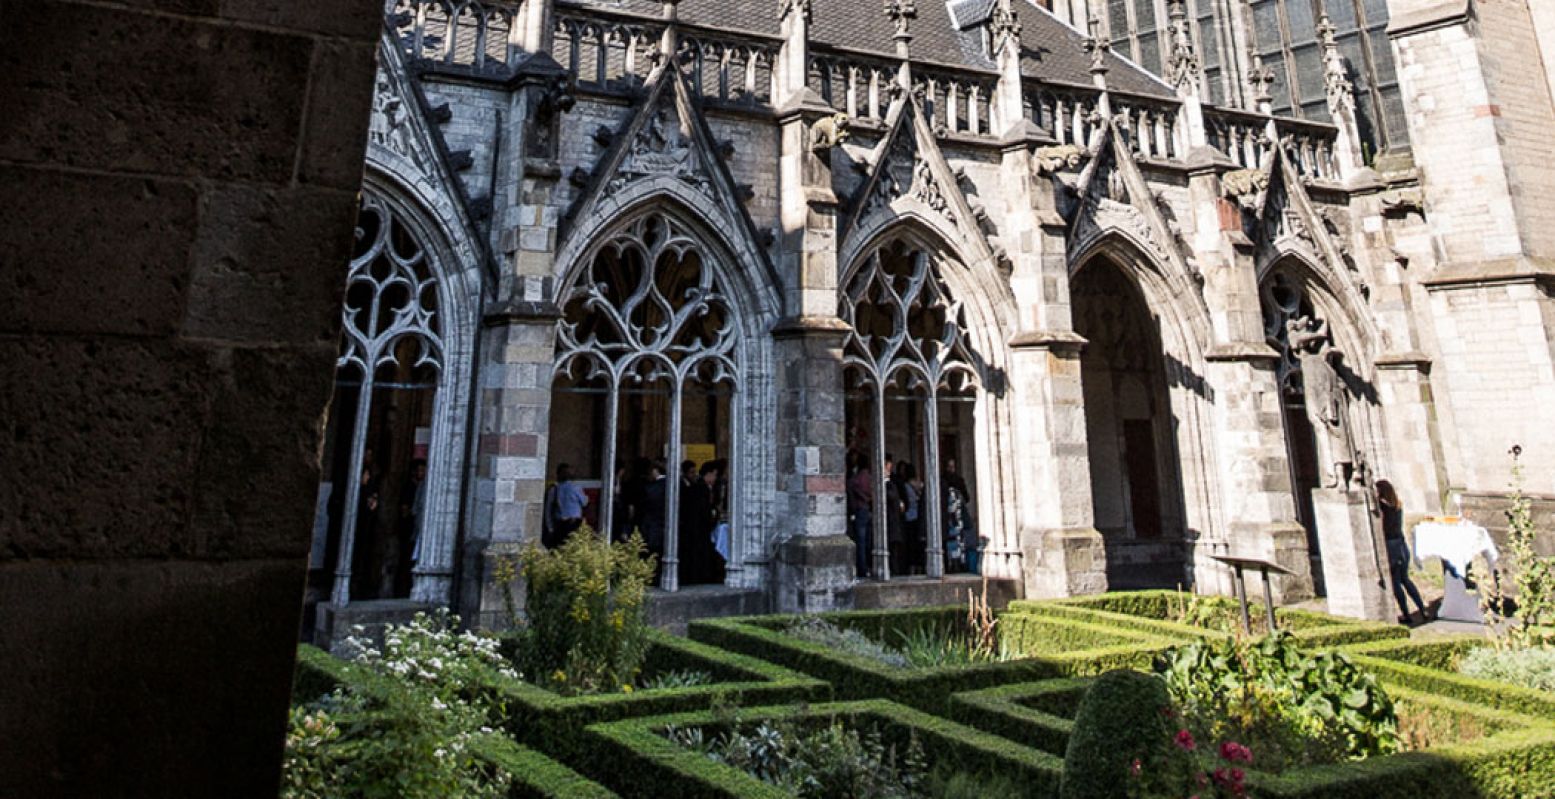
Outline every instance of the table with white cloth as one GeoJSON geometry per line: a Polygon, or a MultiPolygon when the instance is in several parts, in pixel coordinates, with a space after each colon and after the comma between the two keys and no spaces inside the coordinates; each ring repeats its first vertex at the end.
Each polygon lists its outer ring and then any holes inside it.
{"type": "Polygon", "coordinates": [[[1417,563],[1429,557],[1437,557],[1442,561],[1444,576],[1444,597],[1437,615],[1439,619],[1477,623],[1483,623],[1483,616],[1477,599],[1468,593],[1465,578],[1470,564],[1476,556],[1483,555],[1493,569],[1499,553],[1488,531],[1483,527],[1465,520],[1451,522],[1430,520],[1418,523],[1414,529],[1414,543],[1413,554],[1417,563]]]}

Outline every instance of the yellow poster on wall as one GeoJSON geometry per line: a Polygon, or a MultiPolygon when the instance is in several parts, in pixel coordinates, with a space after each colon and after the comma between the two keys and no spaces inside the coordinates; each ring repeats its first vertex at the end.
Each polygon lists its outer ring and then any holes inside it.
{"type": "Polygon", "coordinates": [[[693,461],[699,468],[704,464],[716,459],[716,445],[709,443],[683,444],[683,459],[693,461]]]}

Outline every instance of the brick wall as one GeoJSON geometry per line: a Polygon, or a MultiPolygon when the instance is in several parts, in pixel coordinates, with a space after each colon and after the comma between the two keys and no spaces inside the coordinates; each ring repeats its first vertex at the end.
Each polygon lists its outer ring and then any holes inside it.
{"type": "Polygon", "coordinates": [[[382,5],[368,2],[104,4],[42,1],[0,12],[0,105],[0,201],[8,211],[0,236],[0,355],[8,375],[0,386],[0,644],[6,677],[0,690],[0,796],[275,796],[317,481],[320,421],[329,396],[337,336],[338,298],[350,252],[382,5]]]}

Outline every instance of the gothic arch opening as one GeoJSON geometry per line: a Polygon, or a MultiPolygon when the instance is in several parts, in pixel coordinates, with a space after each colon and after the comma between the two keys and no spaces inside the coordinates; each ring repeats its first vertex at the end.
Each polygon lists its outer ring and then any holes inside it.
{"type": "Polygon", "coordinates": [[[364,189],[358,215],[356,245],[347,280],[342,313],[342,346],[322,453],[322,477],[309,582],[310,596],[341,606],[355,601],[410,598],[424,602],[447,602],[462,464],[458,412],[468,361],[461,336],[459,282],[449,281],[439,246],[416,215],[376,189],[364,189]]]}
{"type": "Polygon", "coordinates": [[[729,265],[724,255],[675,213],[653,205],[610,229],[585,255],[560,296],[551,408],[548,477],[555,479],[564,463],[588,500],[580,509],[553,488],[548,488],[543,539],[558,544],[582,522],[618,541],[638,532],[660,561],[660,584],[666,591],[693,584],[722,584],[739,559],[741,464],[753,447],[741,435],[746,424],[742,403],[746,355],[738,294],[728,283],[729,265]]]}
{"type": "Polygon", "coordinates": [[[1181,423],[1174,412],[1168,385],[1168,357],[1162,343],[1161,322],[1152,312],[1143,293],[1119,263],[1105,254],[1090,258],[1071,280],[1074,328],[1088,342],[1081,356],[1081,373],[1095,526],[1103,535],[1110,588],[1176,587],[1186,581],[1185,535],[1187,527],[1181,463],[1177,440],[1181,423]]]}
{"type": "Polygon", "coordinates": [[[992,456],[977,444],[989,426],[986,384],[992,369],[976,350],[969,333],[967,308],[955,295],[945,277],[946,270],[964,268],[904,229],[879,239],[853,265],[840,285],[839,316],[852,327],[844,347],[845,418],[848,450],[849,532],[860,552],[857,569],[861,578],[889,579],[909,575],[941,576],[947,572],[977,570],[988,531],[978,529],[979,483],[992,456]]]}

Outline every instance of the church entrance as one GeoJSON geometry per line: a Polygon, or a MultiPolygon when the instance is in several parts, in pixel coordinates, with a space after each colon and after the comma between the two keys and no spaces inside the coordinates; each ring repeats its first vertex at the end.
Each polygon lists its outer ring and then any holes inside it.
{"type": "Polygon", "coordinates": [[[1095,527],[1105,536],[1109,586],[1120,589],[1174,587],[1185,584],[1183,537],[1184,505],[1176,442],[1177,424],[1171,408],[1158,320],[1152,315],[1140,291],[1117,264],[1104,256],[1087,262],[1071,283],[1075,331],[1088,341],[1081,358],[1082,378],[1095,527]]]}
{"type": "Polygon", "coordinates": [[[733,304],[706,247],[675,217],[655,210],[635,218],[596,248],[561,300],[563,317],[558,324],[548,456],[550,472],[542,539],[556,546],[570,534],[572,520],[564,517],[554,491],[563,467],[587,498],[581,516],[591,529],[619,541],[639,533],[660,562],[660,586],[669,591],[690,584],[722,584],[732,552],[733,501],[740,445],[734,411],[739,382],[739,337],[733,304]]]}
{"type": "Polygon", "coordinates": [[[975,428],[982,383],[981,362],[967,341],[965,311],[943,282],[939,257],[929,249],[900,236],[873,250],[844,281],[838,315],[853,327],[844,349],[848,462],[849,534],[862,551],[858,565],[859,576],[879,579],[915,575],[935,576],[978,569],[981,544],[974,499],[977,495],[975,428]]]}

